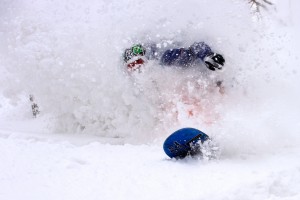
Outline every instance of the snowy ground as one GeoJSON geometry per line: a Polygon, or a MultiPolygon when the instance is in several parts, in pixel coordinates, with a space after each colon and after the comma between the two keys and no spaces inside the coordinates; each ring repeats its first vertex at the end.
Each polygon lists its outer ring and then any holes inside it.
{"type": "Polygon", "coordinates": [[[177,161],[168,159],[162,152],[161,146],[153,145],[114,145],[106,144],[96,141],[85,144],[79,145],[80,137],[74,139],[56,137],[49,135],[43,137],[26,133],[13,132],[1,132],[0,140],[1,148],[1,188],[0,192],[1,199],[140,199],[252,199],[291,199],[296,200],[300,198],[299,189],[300,185],[299,149],[287,148],[272,154],[267,155],[226,158],[217,161],[209,162],[194,160],[187,160],[177,161]]]}
{"type": "Polygon", "coordinates": [[[62,0],[34,0],[30,2],[19,0],[0,0],[0,196],[0,200],[79,199],[91,200],[96,199],[217,199],[300,200],[300,127],[299,58],[300,32],[299,15],[300,3],[295,0],[285,2],[275,1],[276,8],[271,6],[268,11],[263,11],[258,21],[245,0],[202,0],[186,2],[182,0],[148,1],[90,0],[86,2],[62,0]],[[185,45],[204,40],[226,57],[226,70],[220,73],[213,73],[195,68],[183,71],[164,68],[151,61],[143,73],[129,76],[122,69],[120,58],[123,49],[138,41],[158,42],[163,40],[178,41],[185,45]],[[212,161],[194,159],[172,160],[165,155],[162,149],[163,140],[176,129],[188,126],[199,128],[213,138],[221,146],[220,158],[212,161]],[[184,103],[186,96],[201,102],[202,108],[191,117],[186,112],[191,106],[184,103]],[[34,94],[41,110],[39,117],[32,119],[28,94],[34,94]],[[221,95],[209,85],[219,79],[224,80],[225,94],[221,95]]]}

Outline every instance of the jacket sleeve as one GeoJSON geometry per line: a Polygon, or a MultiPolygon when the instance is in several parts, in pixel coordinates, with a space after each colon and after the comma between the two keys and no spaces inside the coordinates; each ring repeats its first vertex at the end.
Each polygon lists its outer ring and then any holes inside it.
{"type": "Polygon", "coordinates": [[[214,53],[213,52],[211,49],[206,43],[202,42],[195,42],[194,44],[190,46],[190,49],[195,56],[197,58],[201,58],[199,59],[204,60],[205,57],[214,53]]]}

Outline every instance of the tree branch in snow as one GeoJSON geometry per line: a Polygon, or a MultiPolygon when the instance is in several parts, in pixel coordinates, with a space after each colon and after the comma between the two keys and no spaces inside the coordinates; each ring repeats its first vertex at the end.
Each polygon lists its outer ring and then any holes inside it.
{"type": "Polygon", "coordinates": [[[260,13],[261,9],[261,8],[267,10],[268,8],[268,6],[272,6],[274,4],[271,1],[267,0],[249,0],[249,2],[251,5],[251,7],[255,9],[255,12],[260,13]]]}

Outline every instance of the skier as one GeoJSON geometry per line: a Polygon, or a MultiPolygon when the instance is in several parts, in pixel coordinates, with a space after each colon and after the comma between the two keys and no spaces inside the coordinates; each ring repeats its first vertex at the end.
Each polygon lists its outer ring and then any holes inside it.
{"type": "MultiPolygon", "coordinates": [[[[225,63],[225,60],[222,55],[213,52],[207,44],[203,42],[196,42],[187,48],[177,48],[181,45],[164,42],[163,43],[153,44],[147,44],[143,45],[139,44],[134,45],[130,48],[125,50],[123,57],[124,63],[127,68],[128,72],[136,71],[140,72],[142,66],[146,64],[148,60],[154,60],[158,61],[161,65],[166,66],[185,68],[192,66],[205,64],[208,69],[214,71],[221,70],[225,63]]],[[[206,117],[205,122],[209,124],[216,118],[219,116],[211,115],[209,109],[203,109],[199,99],[191,97],[187,94],[182,94],[183,90],[181,88],[180,93],[180,98],[178,101],[183,103],[188,117],[198,116],[200,113],[204,113],[206,117]]],[[[169,101],[161,107],[165,109],[169,110],[168,106],[177,111],[176,111],[174,117],[178,119],[179,113],[177,109],[177,105],[178,104],[174,105],[169,101]]],[[[217,87],[220,94],[224,94],[225,90],[221,80],[217,80],[214,87],[217,87]]]]}
{"type": "Polygon", "coordinates": [[[125,50],[124,55],[124,61],[129,71],[133,71],[138,69],[148,61],[146,60],[158,60],[161,65],[170,66],[174,66],[187,67],[199,64],[204,62],[207,68],[213,71],[217,70],[221,70],[224,65],[225,61],[222,55],[213,52],[207,44],[203,42],[196,42],[187,48],[171,48],[163,50],[163,49],[158,47],[161,45],[154,44],[150,44],[143,46],[140,44],[134,45],[130,48],[125,50]]]}

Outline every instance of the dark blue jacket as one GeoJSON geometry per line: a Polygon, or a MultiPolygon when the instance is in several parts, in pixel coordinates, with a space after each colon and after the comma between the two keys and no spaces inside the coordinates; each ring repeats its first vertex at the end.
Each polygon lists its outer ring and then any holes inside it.
{"type": "MultiPolygon", "coordinates": [[[[208,45],[203,42],[196,42],[188,48],[179,48],[169,49],[163,52],[159,58],[162,65],[170,65],[183,66],[183,67],[192,65],[202,61],[207,56],[213,54],[212,50],[211,49],[208,45]]],[[[156,48],[151,48],[151,54],[153,55],[158,54],[156,48]]]]}

